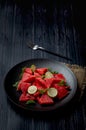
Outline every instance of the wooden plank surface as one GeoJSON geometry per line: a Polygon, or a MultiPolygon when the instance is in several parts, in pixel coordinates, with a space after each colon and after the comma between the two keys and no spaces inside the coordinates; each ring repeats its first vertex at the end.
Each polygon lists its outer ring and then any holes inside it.
{"type": "Polygon", "coordinates": [[[55,130],[85,130],[86,128],[86,96],[84,95],[82,101],[78,107],[72,112],[64,116],[58,117],[58,113],[54,119],[54,117],[50,119],[40,118],[28,117],[24,115],[24,113],[20,114],[15,111],[9,104],[7,100],[6,94],[4,88],[4,79],[6,74],[12,67],[18,63],[28,59],[35,58],[47,58],[59,60],[59,61],[73,64],[86,65],[85,55],[86,51],[86,47],[84,43],[83,47],[79,42],[84,40],[80,37],[79,33],[74,25],[73,12],[72,4],[69,2],[68,4],[66,1],[62,1],[58,3],[57,1],[37,1],[39,0],[30,1],[30,3],[23,1],[17,1],[3,0],[5,1],[0,1],[0,83],[1,81],[0,88],[0,130],[55,130]],[[61,58],[41,51],[34,51],[27,47],[26,43],[28,42],[31,41],[50,50],[72,58],[73,59],[71,62],[67,60],[61,58]]]}

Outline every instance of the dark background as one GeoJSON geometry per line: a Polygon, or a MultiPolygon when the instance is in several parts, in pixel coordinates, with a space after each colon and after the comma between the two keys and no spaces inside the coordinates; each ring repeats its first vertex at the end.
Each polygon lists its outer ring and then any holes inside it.
{"type": "MultiPolygon", "coordinates": [[[[34,40],[35,42],[39,44],[42,42],[43,42],[43,37],[48,40],[44,43],[47,47],[48,46],[47,42],[53,43],[58,42],[55,44],[60,44],[60,46],[62,46],[60,42],[63,42],[69,46],[71,40],[71,44],[74,44],[74,50],[78,49],[77,50],[77,54],[74,54],[74,52],[71,52],[71,53],[76,61],[73,63],[84,65],[82,64],[86,64],[86,60],[85,59],[86,55],[85,50],[86,52],[86,45],[85,41],[86,41],[85,33],[86,27],[85,22],[86,24],[85,15],[85,3],[77,0],[54,0],[55,1],[51,0],[29,0],[29,2],[26,0],[5,0],[3,1],[1,0],[1,9],[6,6],[7,6],[7,11],[6,14],[5,13],[7,19],[10,20],[11,24],[10,26],[14,26],[12,25],[13,19],[16,26],[14,27],[17,28],[22,28],[25,33],[25,39],[28,39],[32,41],[34,40]],[[28,35],[28,31],[26,30],[30,30],[30,32],[33,25],[33,29],[31,33],[34,33],[30,36],[28,35]],[[44,29],[43,35],[40,34],[40,31],[38,30],[45,28],[44,29]],[[51,39],[49,38],[47,38],[49,33],[51,39]],[[41,35],[41,36],[37,36],[37,35],[41,35]],[[79,63],[78,63],[78,59],[79,59],[79,63]],[[9,6],[10,9],[8,9],[9,6]],[[76,58],[78,57],[79,55],[79,58],[76,58]],[[18,17],[19,15],[19,19],[18,17]],[[66,39],[66,43],[65,41],[66,39]]],[[[1,22],[5,22],[3,21],[1,20],[1,22]]],[[[6,24],[9,24],[9,20],[8,23],[6,24]]]]}
{"type": "Polygon", "coordinates": [[[28,59],[35,58],[45,58],[54,59],[62,62],[81,65],[82,66],[86,66],[86,38],[85,34],[86,22],[85,18],[86,14],[85,15],[86,9],[84,1],[76,0],[71,0],[73,1],[67,0],[0,0],[0,130],[29,130],[27,129],[34,130],[85,130],[86,128],[86,89],[80,102],[73,104],[69,107],[69,106],[61,113],[57,113],[51,117],[51,112],[47,117],[44,112],[44,119],[38,111],[37,116],[31,116],[34,114],[28,113],[27,115],[25,111],[23,112],[19,109],[15,107],[15,105],[10,104],[7,98],[4,87],[4,79],[7,73],[12,67],[18,63],[28,59]],[[57,52],[68,57],[72,58],[72,62],[53,55],[49,54],[45,52],[38,51],[34,51],[27,47],[26,43],[31,41],[52,51],[57,52]],[[69,109],[73,107],[73,110],[69,109]]]}

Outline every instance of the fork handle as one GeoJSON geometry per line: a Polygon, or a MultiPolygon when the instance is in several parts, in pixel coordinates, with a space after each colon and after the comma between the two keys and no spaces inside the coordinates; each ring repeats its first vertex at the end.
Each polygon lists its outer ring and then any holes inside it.
{"type": "Polygon", "coordinates": [[[57,56],[68,60],[72,61],[72,59],[67,57],[54,52],[52,52],[44,48],[39,46],[38,49],[46,52],[57,56]]]}

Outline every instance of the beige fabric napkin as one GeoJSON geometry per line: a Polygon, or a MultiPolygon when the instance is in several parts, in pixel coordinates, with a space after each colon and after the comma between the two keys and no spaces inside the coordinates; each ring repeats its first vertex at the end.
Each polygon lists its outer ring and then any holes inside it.
{"type": "Polygon", "coordinates": [[[86,67],[84,67],[77,65],[66,64],[66,66],[70,68],[73,72],[75,75],[77,79],[78,85],[80,92],[80,99],[84,93],[84,91],[86,87],[86,67]]]}

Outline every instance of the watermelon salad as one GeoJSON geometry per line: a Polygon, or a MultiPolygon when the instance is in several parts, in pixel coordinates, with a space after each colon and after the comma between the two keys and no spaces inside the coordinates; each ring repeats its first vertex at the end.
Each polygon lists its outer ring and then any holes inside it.
{"type": "Polygon", "coordinates": [[[20,92],[19,100],[20,102],[24,102],[26,104],[30,104],[37,103],[41,105],[47,105],[51,104],[50,105],[55,103],[64,98],[70,93],[70,86],[67,85],[66,79],[63,74],[57,72],[45,67],[46,68],[38,68],[34,65],[29,66],[31,67],[25,67],[22,69],[22,73],[20,75],[19,81],[18,81],[12,85],[15,87],[16,87],[17,92],[20,92]]]}

